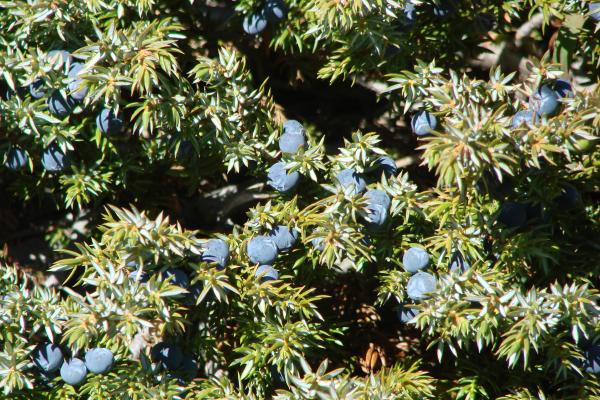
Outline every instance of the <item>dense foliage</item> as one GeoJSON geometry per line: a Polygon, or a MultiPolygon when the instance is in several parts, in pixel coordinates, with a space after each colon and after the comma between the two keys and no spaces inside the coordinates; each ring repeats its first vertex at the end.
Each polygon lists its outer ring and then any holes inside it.
{"type": "Polygon", "coordinates": [[[546,1],[404,0],[242,0],[238,1],[158,0],[0,1],[0,262],[0,377],[2,398],[19,399],[506,399],[600,399],[600,103],[600,3],[583,0],[546,1]]]}

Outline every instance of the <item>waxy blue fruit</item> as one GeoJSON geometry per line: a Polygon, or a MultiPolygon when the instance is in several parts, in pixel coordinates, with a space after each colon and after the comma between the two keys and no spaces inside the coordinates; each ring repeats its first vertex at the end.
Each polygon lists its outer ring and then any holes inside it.
{"type": "Polygon", "coordinates": [[[526,206],[520,203],[514,202],[505,202],[500,208],[498,219],[499,222],[511,228],[516,228],[521,227],[525,225],[527,220],[527,210],[526,206]]]}
{"type": "Polygon", "coordinates": [[[93,373],[100,374],[107,372],[112,368],[114,361],[114,357],[112,351],[106,348],[94,348],[87,351],[85,355],[85,365],[88,370],[93,373]]]}
{"type": "Polygon", "coordinates": [[[42,164],[45,170],[52,172],[56,172],[61,171],[69,166],[71,162],[70,156],[64,153],[61,149],[56,143],[52,143],[49,147],[44,150],[42,154],[42,164]]]}
{"type": "Polygon", "coordinates": [[[57,345],[50,343],[46,343],[39,345],[33,353],[33,359],[35,364],[43,371],[49,373],[58,370],[63,363],[64,359],[63,354],[61,350],[57,345]]]}
{"type": "Polygon", "coordinates": [[[464,258],[464,257],[460,251],[455,251],[452,256],[450,264],[450,270],[451,272],[458,271],[459,273],[463,273],[470,269],[470,265],[464,258]]]}
{"type": "Polygon", "coordinates": [[[187,289],[189,287],[190,281],[188,276],[186,272],[180,269],[175,268],[175,269],[171,268],[164,271],[162,275],[164,280],[171,278],[170,283],[177,286],[187,289]]]}
{"type": "Polygon", "coordinates": [[[205,250],[202,256],[203,261],[213,262],[219,265],[219,267],[224,268],[227,263],[229,255],[230,250],[228,244],[224,240],[218,239],[210,239],[204,246],[205,250]]]}
{"type": "Polygon", "coordinates": [[[147,273],[142,271],[138,269],[136,269],[129,274],[129,279],[133,281],[137,280],[141,283],[146,283],[149,279],[149,277],[147,273]]]}
{"type": "Polygon", "coordinates": [[[410,278],[407,284],[407,296],[413,300],[422,300],[428,298],[430,293],[434,291],[437,285],[437,281],[435,277],[428,272],[418,272],[410,278]]]}
{"type": "Polygon", "coordinates": [[[535,113],[529,110],[521,110],[516,113],[512,119],[511,126],[514,130],[524,124],[530,126],[530,127],[534,125],[534,121],[535,113]]]}
{"type": "Polygon", "coordinates": [[[298,238],[298,231],[293,228],[291,229],[284,225],[278,225],[271,230],[269,234],[269,238],[274,242],[276,246],[279,251],[288,251],[292,249],[298,238]]]}
{"type": "Polygon", "coordinates": [[[562,79],[557,79],[553,84],[553,88],[559,98],[573,98],[574,94],[571,83],[569,81],[562,79]]]}
{"type": "Polygon", "coordinates": [[[383,225],[387,219],[391,202],[390,198],[384,191],[377,189],[371,189],[366,192],[364,196],[368,203],[366,207],[367,211],[365,218],[371,223],[378,226],[383,225]]]}
{"type": "Polygon", "coordinates": [[[267,24],[267,19],[265,13],[261,10],[260,12],[248,15],[244,19],[242,25],[244,31],[248,34],[255,35],[261,32],[266,28],[267,24]]]}
{"type": "Polygon", "coordinates": [[[420,313],[420,311],[418,308],[414,307],[407,306],[406,304],[401,304],[397,311],[397,314],[399,321],[403,323],[407,323],[420,313]]]}
{"type": "Polygon", "coordinates": [[[551,116],[555,115],[558,110],[559,106],[558,95],[551,87],[547,85],[543,85],[534,92],[531,96],[529,101],[531,109],[535,111],[537,115],[542,116],[551,116]]]}
{"type": "Polygon", "coordinates": [[[105,134],[112,135],[118,134],[121,130],[123,125],[123,121],[116,115],[112,109],[102,109],[100,113],[96,116],[96,124],[100,131],[105,134]]]}
{"type": "Polygon", "coordinates": [[[381,156],[376,160],[375,165],[375,173],[380,176],[383,173],[386,177],[390,178],[391,177],[396,176],[398,171],[394,160],[387,156],[381,156]]]}
{"type": "Polygon", "coordinates": [[[586,372],[596,374],[600,374],[600,344],[596,344],[589,347],[584,351],[584,355],[585,359],[583,363],[583,367],[586,372]]]}
{"type": "Polygon", "coordinates": [[[336,175],[337,182],[341,185],[345,192],[351,195],[355,195],[364,191],[366,187],[366,182],[362,175],[358,173],[353,169],[349,168],[341,171],[336,175]]]}
{"type": "Polygon", "coordinates": [[[63,117],[71,113],[73,106],[73,101],[69,98],[65,98],[59,90],[55,90],[47,100],[46,103],[49,111],[56,116],[63,117]]]}
{"type": "Polygon", "coordinates": [[[82,101],[88,93],[88,88],[80,77],[78,77],[79,72],[83,69],[84,65],[85,64],[77,62],[72,64],[67,75],[69,79],[68,88],[70,92],[70,97],[78,101],[82,101]]]}
{"type": "Polygon", "coordinates": [[[428,134],[432,131],[436,129],[437,125],[437,118],[432,114],[427,111],[423,110],[418,112],[412,117],[411,122],[411,127],[414,133],[418,136],[423,136],[428,134]]]}
{"type": "Polygon", "coordinates": [[[45,84],[44,83],[43,79],[39,78],[38,77],[29,87],[29,92],[32,98],[37,99],[39,99],[45,96],[46,92],[45,84]]]}
{"type": "Polygon", "coordinates": [[[296,120],[287,120],[283,125],[283,134],[297,135],[301,135],[304,136],[305,132],[305,130],[302,124],[296,120]]]}
{"type": "Polygon", "coordinates": [[[256,263],[260,264],[269,265],[274,261],[277,255],[277,247],[271,238],[264,236],[256,236],[249,241],[247,247],[247,253],[249,258],[252,263],[256,263]]]}
{"type": "Polygon", "coordinates": [[[280,192],[287,192],[294,188],[297,184],[301,175],[296,171],[288,173],[285,169],[285,163],[280,161],[271,166],[267,175],[268,179],[267,183],[276,190],[280,192]]]}
{"type": "Polygon", "coordinates": [[[600,2],[593,2],[588,5],[589,13],[590,18],[596,22],[600,22],[600,2]]]}
{"type": "Polygon", "coordinates": [[[21,149],[17,147],[12,147],[8,153],[5,165],[8,168],[15,171],[25,167],[27,164],[29,159],[26,153],[21,149]]]}
{"type": "Polygon", "coordinates": [[[257,269],[255,275],[258,279],[260,277],[262,282],[279,279],[279,274],[277,270],[270,265],[260,265],[257,269]]]}
{"type": "Polygon", "coordinates": [[[318,251],[323,251],[325,248],[325,238],[323,237],[318,237],[311,239],[310,244],[318,251]]]}
{"type": "Polygon", "coordinates": [[[175,370],[182,364],[183,358],[183,354],[179,346],[172,344],[164,342],[160,342],[154,346],[151,350],[151,358],[153,362],[160,364],[163,368],[171,370],[175,370]]]}
{"type": "Polygon", "coordinates": [[[426,269],[430,261],[430,257],[427,251],[421,248],[417,247],[411,247],[404,253],[403,258],[403,268],[408,272],[414,273],[422,269],[426,269]]]}
{"type": "Polygon", "coordinates": [[[304,148],[306,145],[306,141],[303,135],[293,134],[283,134],[279,140],[279,146],[280,150],[284,153],[293,154],[297,153],[300,148],[304,148]]]}
{"type": "Polygon", "coordinates": [[[60,369],[60,373],[61,377],[65,383],[75,386],[79,385],[85,380],[87,373],[87,369],[84,362],[78,358],[74,358],[69,361],[65,361],[62,365],[60,369]]]}
{"type": "Polygon", "coordinates": [[[272,23],[277,22],[284,18],[286,15],[288,10],[285,4],[282,0],[267,0],[263,10],[266,17],[268,21],[272,23]]]}

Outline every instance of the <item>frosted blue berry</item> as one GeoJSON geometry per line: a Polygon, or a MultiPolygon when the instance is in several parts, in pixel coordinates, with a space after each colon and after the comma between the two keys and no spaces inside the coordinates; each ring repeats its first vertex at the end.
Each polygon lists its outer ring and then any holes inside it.
{"type": "Polygon", "coordinates": [[[146,283],[149,279],[148,274],[145,272],[142,273],[142,271],[138,269],[136,269],[129,274],[129,279],[133,281],[138,281],[141,283],[146,283]]]}
{"type": "Polygon", "coordinates": [[[526,206],[520,203],[514,202],[505,202],[500,208],[498,219],[499,222],[511,228],[516,228],[521,227],[525,225],[527,220],[527,211],[526,206]]]}
{"type": "Polygon", "coordinates": [[[516,129],[522,125],[525,124],[529,126],[534,126],[535,113],[529,110],[520,110],[512,117],[511,128],[516,129]]]}
{"type": "Polygon", "coordinates": [[[297,240],[298,236],[298,231],[293,228],[291,229],[286,226],[282,225],[278,225],[271,230],[269,234],[269,238],[274,242],[276,246],[279,251],[288,251],[292,249],[297,240]]]}
{"type": "Polygon", "coordinates": [[[583,363],[583,367],[586,372],[596,374],[600,374],[600,345],[596,344],[589,347],[584,351],[584,357],[585,359],[583,363]]]}
{"type": "Polygon", "coordinates": [[[375,172],[379,177],[383,173],[386,177],[390,178],[391,177],[396,176],[398,171],[394,160],[387,156],[381,156],[376,160],[375,165],[375,172]]]}
{"type": "Polygon", "coordinates": [[[366,205],[367,212],[365,216],[370,223],[380,226],[384,224],[387,219],[391,202],[390,198],[384,191],[377,189],[371,189],[366,192],[364,196],[367,201],[367,207],[366,205]]]}
{"type": "Polygon", "coordinates": [[[530,103],[530,108],[535,111],[537,115],[542,116],[551,116],[555,115],[558,110],[559,105],[558,96],[556,92],[548,85],[543,85],[534,92],[531,96],[529,101],[530,103]]]}
{"type": "Polygon", "coordinates": [[[274,261],[277,255],[277,247],[271,238],[264,236],[256,236],[250,240],[247,246],[247,253],[248,257],[252,263],[255,263],[269,265],[274,261]]]}
{"type": "Polygon", "coordinates": [[[409,279],[407,286],[407,295],[413,300],[422,300],[428,298],[430,293],[434,291],[437,285],[437,282],[435,277],[429,273],[420,271],[418,272],[409,279]]]}
{"type": "Polygon", "coordinates": [[[263,11],[248,15],[244,19],[242,25],[243,29],[246,33],[251,35],[255,35],[261,32],[266,28],[267,24],[267,19],[263,11]]]}
{"type": "Polygon", "coordinates": [[[569,81],[562,79],[557,79],[553,84],[553,88],[559,98],[572,98],[574,95],[572,87],[569,81]]]}
{"type": "Polygon", "coordinates": [[[397,315],[400,322],[403,323],[407,323],[420,313],[420,311],[418,308],[414,307],[407,306],[406,304],[401,304],[397,311],[397,315]]]}
{"type": "Polygon", "coordinates": [[[600,2],[593,2],[588,5],[589,13],[589,17],[593,20],[597,22],[600,22],[600,2]]]}
{"type": "Polygon", "coordinates": [[[414,273],[420,270],[428,267],[430,261],[430,257],[427,251],[421,248],[417,247],[411,247],[404,253],[403,258],[403,268],[408,272],[414,273]]]}
{"type": "Polygon", "coordinates": [[[65,98],[59,90],[55,90],[47,100],[47,106],[49,111],[56,116],[63,117],[71,113],[73,106],[73,102],[70,98],[65,98]]]}
{"type": "Polygon", "coordinates": [[[432,131],[436,129],[437,125],[437,118],[432,114],[423,110],[418,112],[412,117],[411,122],[411,127],[414,133],[419,136],[423,136],[428,134],[432,131]]]}
{"type": "Polygon", "coordinates": [[[271,166],[267,175],[268,179],[267,183],[276,190],[280,192],[287,192],[294,188],[297,184],[301,175],[296,171],[291,172],[289,173],[286,171],[284,162],[280,161],[271,166]]]}
{"type": "Polygon", "coordinates": [[[279,140],[279,147],[282,152],[290,154],[294,154],[298,152],[298,150],[302,147],[303,149],[306,145],[306,141],[303,135],[293,134],[283,134],[279,140]]]}
{"type": "Polygon", "coordinates": [[[230,252],[228,244],[224,240],[218,239],[210,239],[204,246],[205,250],[202,256],[203,261],[214,262],[222,268],[224,268],[227,263],[229,256],[229,252],[230,252]]]}
{"type": "Polygon", "coordinates": [[[45,83],[44,85],[44,80],[40,78],[39,78],[29,85],[29,92],[32,98],[37,99],[39,99],[45,96],[46,92],[45,83]]]}
{"type": "Polygon", "coordinates": [[[18,170],[25,167],[27,164],[29,159],[26,153],[21,149],[17,147],[12,147],[8,153],[7,158],[5,164],[6,167],[12,170],[18,170]]]}
{"type": "Polygon", "coordinates": [[[96,124],[99,129],[102,133],[110,135],[114,135],[118,134],[121,130],[123,125],[123,121],[116,115],[112,109],[102,109],[96,118],[96,124]]]}
{"type": "Polygon", "coordinates": [[[80,384],[85,380],[87,373],[87,369],[84,362],[78,358],[74,358],[69,361],[65,361],[62,365],[60,369],[60,373],[61,377],[64,382],[73,386],[76,386],[80,384]]]}
{"type": "Polygon", "coordinates": [[[279,279],[279,274],[277,270],[270,265],[260,265],[257,269],[255,275],[258,279],[260,277],[262,282],[279,279]]]}
{"type": "Polygon", "coordinates": [[[47,57],[48,60],[54,63],[54,65],[62,66],[67,64],[71,62],[72,61],[72,57],[70,52],[66,50],[62,50],[58,49],[56,50],[52,50],[48,52],[47,57]]]}
{"type": "Polygon", "coordinates": [[[84,84],[83,79],[77,76],[84,67],[84,64],[76,62],[72,64],[67,75],[69,79],[68,88],[70,93],[70,97],[78,101],[82,101],[88,93],[88,87],[84,84]]]}
{"type": "Polygon", "coordinates": [[[88,370],[93,373],[98,374],[102,374],[109,371],[112,367],[114,362],[114,357],[112,351],[106,348],[94,348],[87,351],[85,355],[85,365],[88,370]]]}
{"type": "Polygon", "coordinates": [[[321,237],[315,237],[317,238],[313,238],[310,242],[313,247],[318,251],[323,251],[325,248],[325,238],[321,237]]]}
{"type": "Polygon", "coordinates": [[[466,261],[464,257],[460,251],[455,251],[452,256],[450,264],[450,270],[451,272],[458,271],[459,273],[463,273],[470,269],[470,264],[466,261]]]}
{"type": "Polygon", "coordinates": [[[296,135],[300,135],[304,136],[305,132],[305,130],[302,124],[296,120],[287,120],[283,125],[283,134],[296,135]]]}
{"type": "Polygon", "coordinates": [[[341,171],[336,175],[336,180],[342,187],[344,191],[352,195],[355,195],[364,191],[366,187],[366,182],[362,175],[358,173],[353,169],[349,168],[341,171]]]}
{"type": "Polygon", "coordinates": [[[58,370],[63,363],[64,359],[63,354],[61,350],[57,345],[50,343],[44,343],[37,347],[33,354],[34,363],[43,371],[49,373],[58,370]]]}
{"type": "Polygon", "coordinates": [[[284,18],[288,12],[287,7],[282,0],[267,0],[263,10],[266,17],[268,21],[272,23],[277,22],[284,18]]]}
{"type": "Polygon", "coordinates": [[[159,364],[164,368],[170,370],[174,370],[178,368],[182,363],[183,359],[183,354],[179,346],[172,344],[164,342],[160,342],[154,346],[151,350],[151,357],[152,361],[159,364]]]}
{"type": "Polygon", "coordinates": [[[187,289],[190,283],[189,278],[186,272],[180,269],[174,268],[176,269],[169,269],[165,270],[162,274],[164,280],[171,278],[170,283],[177,286],[187,289]]]}
{"type": "Polygon", "coordinates": [[[42,164],[45,170],[52,172],[56,172],[61,171],[69,166],[71,162],[70,156],[64,153],[60,147],[56,143],[52,143],[49,147],[44,150],[42,154],[42,164]]]}

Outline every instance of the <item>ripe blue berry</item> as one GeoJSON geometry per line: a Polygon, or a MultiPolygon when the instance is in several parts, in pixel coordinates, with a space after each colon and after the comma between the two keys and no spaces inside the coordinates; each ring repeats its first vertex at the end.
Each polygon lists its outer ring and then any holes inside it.
{"type": "Polygon", "coordinates": [[[70,92],[70,97],[78,101],[82,101],[88,93],[88,87],[84,83],[82,79],[78,77],[79,72],[83,69],[84,65],[83,63],[72,63],[67,75],[69,79],[68,88],[70,92]]]}
{"type": "Polygon", "coordinates": [[[543,85],[534,92],[531,96],[529,101],[530,103],[530,108],[535,111],[537,115],[542,116],[553,116],[558,110],[559,105],[557,93],[548,85],[543,85]]]}
{"type": "Polygon", "coordinates": [[[399,321],[403,323],[407,323],[420,313],[420,311],[418,308],[414,307],[407,306],[406,304],[401,304],[397,311],[397,314],[399,321]]]}
{"type": "Polygon", "coordinates": [[[310,244],[318,251],[323,251],[325,248],[325,238],[321,237],[316,237],[312,239],[311,238],[310,244]]]}
{"type": "Polygon", "coordinates": [[[403,258],[403,268],[408,272],[414,273],[422,269],[424,269],[428,266],[430,261],[430,257],[426,250],[418,247],[411,247],[404,253],[403,258]]]}
{"type": "Polygon", "coordinates": [[[260,265],[257,269],[255,275],[258,279],[260,277],[262,282],[279,279],[279,274],[277,270],[270,265],[260,265]]]}
{"type": "Polygon", "coordinates": [[[345,192],[350,194],[355,195],[364,191],[366,187],[366,182],[362,175],[358,173],[353,169],[349,168],[341,171],[336,175],[337,182],[341,185],[345,192]]]}
{"type": "Polygon", "coordinates": [[[229,255],[230,250],[228,244],[224,240],[218,239],[209,239],[205,245],[205,250],[202,256],[203,261],[213,262],[219,265],[219,267],[224,268],[227,263],[229,255]]]}
{"type": "Polygon", "coordinates": [[[423,136],[428,134],[437,127],[437,118],[432,114],[424,110],[418,112],[412,117],[411,122],[411,127],[414,133],[418,136],[423,136]]]}
{"type": "Polygon", "coordinates": [[[276,246],[279,251],[288,251],[292,249],[297,240],[298,236],[298,231],[293,228],[291,229],[286,226],[282,225],[278,225],[271,230],[269,234],[269,238],[274,242],[276,246]]]}
{"type": "Polygon", "coordinates": [[[297,153],[301,146],[303,149],[306,145],[306,141],[303,135],[293,134],[283,134],[279,140],[279,147],[282,152],[290,154],[294,154],[297,153]]]}
{"type": "Polygon", "coordinates": [[[55,65],[62,66],[67,64],[71,62],[72,61],[72,57],[69,51],[65,50],[51,50],[47,55],[47,59],[55,65]]]}
{"type": "Polygon", "coordinates": [[[589,347],[584,351],[584,355],[585,359],[583,363],[583,367],[586,372],[596,374],[600,374],[600,344],[596,344],[589,347]]]}
{"type": "Polygon", "coordinates": [[[376,160],[375,165],[375,172],[379,177],[382,173],[389,178],[395,176],[397,173],[397,168],[394,160],[387,156],[381,156],[376,160]]]}
{"type": "Polygon", "coordinates": [[[529,110],[522,110],[520,111],[519,111],[514,115],[512,119],[511,126],[513,129],[516,129],[522,125],[525,124],[529,126],[533,126],[534,124],[534,116],[535,116],[534,112],[533,112],[529,110]]]}
{"type": "Polygon", "coordinates": [[[21,149],[17,147],[12,147],[8,153],[7,158],[5,164],[6,167],[12,170],[19,170],[27,165],[29,159],[26,153],[21,149]]]}
{"type": "Polygon", "coordinates": [[[589,17],[593,20],[597,22],[600,22],[600,2],[593,2],[588,5],[589,13],[589,17]]]}
{"type": "Polygon", "coordinates": [[[64,359],[63,354],[61,350],[57,345],[50,343],[44,343],[37,347],[33,354],[34,363],[43,371],[49,373],[58,370],[63,363],[64,359]]]}
{"type": "Polygon", "coordinates": [[[283,125],[283,134],[297,135],[301,135],[304,136],[305,132],[303,125],[299,122],[295,120],[287,120],[283,125]]]}
{"type": "Polygon", "coordinates": [[[138,281],[141,283],[146,283],[149,279],[148,274],[145,272],[142,273],[140,269],[136,269],[129,274],[129,279],[133,281],[138,281]]]}
{"type": "Polygon", "coordinates": [[[71,161],[70,156],[64,153],[61,149],[56,143],[52,143],[48,148],[46,148],[42,154],[42,164],[45,169],[50,172],[57,172],[62,170],[66,168],[70,165],[71,161]]]}
{"type": "Polygon", "coordinates": [[[367,213],[365,216],[370,223],[380,226],[384,224],[388,215],[391,202],[390,198],[384,191],[377,189],[371,189],[366,192],[364,196],[367,201],[367,213]]]}
{"type": "Polygon", "coordinates": [[[498,217],[498,221],[503,224],[510,228],[516,228],[521,227],[525,225],[527,220],[527,211],[526,206],[520,203],[514,202],[505,202],[500,208],[498,217]]]}
{"type": "Polygon", "coordinates": [[[121,119],[117,117],[112,109],[102,109],[100,113],[97,116],[96,120],[96,124],[102,133],[110,135],[114,135],[119,133],[121,131],[123,123],[121,119]]]}
{"type": "Polygon", "coordinates": [[[269,265],[274,261],[277,255],[277,247],[271,238],[264,236],[256,236],[250,240],[247,246],[247,254],[251,262],[260,264],[269,265]]]}
{"type": "Polygon", "coordinates": [[[411,299],[416,300],[420,300],[425,299],[429,297],[429,293],[434,291],[437,285],[436,278],[432,275],[426,272],[422,272],[418,272],[409,279],[407,286],[407,294],[411,299]]]}
{"type": "Polygon", "coordinates": [[[87,369],[91,372],[96,374],[100,374],[104,373],[108,371],[112,368],[114,361],[114,357],[112,351],[106,348],[94,348],[87,351],[85,355],[85,365],[87,369]]]}
{"type": "Polygon", "coordinates": [[[559,98],[572,98],[574,95],[572,87],[569,81],[562,79],[557,79],[553,84],[553,88],[559,98]]]}
{"type": "Polygon", "coordinates": [[[35,99],[39,99],[45,96],[46,92],[44,81],[43,79],[39,78],[38,77],[29,87],[29,92],[31,96],[35,99]]]}
{"type": "Polygon", "coordinates": [[[404,8],[403,10],[404,16],[404,20],[403,22],[405,26],[409,27],[413,25],[416,21],[416,9],[415,5],[411,3],[407,3],[404,8]]]}
{"type": "Polygon", "coordinates": [[[188,290],[189,292],[184,301],[184,304],[191,306],[196,305],[199,298],[202,292],[203,288],[201,284],[197,283],[191,286],[188,290]]]}
{"type": "Polygon", "coordinates": [[[162,275],[164,280],[171,278],[170,283],[177,286],[187,289],[190,283],[189,278],[185,271],[180,269],[176,269],[171,268],[164,271],[162,275]]]}
{"type": "Polygon", "coordinates": [[[48,110],[53,114],[60,117],[63,117],[71,113],[73,106],[73,101],[69,98],[65,98],[59,90],[55,90],[47,100],[48,110]]]}
{"type": "Polygon", "coordinates": [[[459,251],[455,251],[451,259],[450,266],[450,270],[451,272],[458,271],[459,273],[463,273],[470,269],[470,265],[464,258],[461,252],[459,251]]]}
{"type": "Polygon", "coordinates": [[[153,362],[158,363],[165,369],[174,370],[178,368],[182,364],[183,358],[183,354],[179,346],[172,344],[164,342],[160,342],[154,346],[151,350],[151,358],[153,362]]]}
{"type": "Polygon", "coordinates": [[[246,33],[251,35],[255,35],[261,32],[266,28],[267,24],[267,19],[263,11],[253,14],[247,15],[244,19],[242,25],[243,29],[246,33]]]}
{"type": "Polygon", "coordinates": [[[268,179],[267,183],[276,190],[280,192],[287,192],[294,188],[297,184],[301,175],[296,171],[288,173],[285,169],[285,163],[280,161],[271,166],[268,173],[268,179]]]}
{"type": "Polygon", "coordinates": [[[65,361],[62,365],[60,369],[60,373],[61,377],[65,383],[76,386],[82,383],[85,379],[87,374],[87,370],[84,362],[78,358],[74,358],[69,361],[65,361]]]}
{"type": "Polygon", "coordinates": [[[287,8],[285,4],[282,0],[267,0],[263,10],[266,17],[268,21],[272,23],[277,22],[285,17],[287,13],[287,8]]]}

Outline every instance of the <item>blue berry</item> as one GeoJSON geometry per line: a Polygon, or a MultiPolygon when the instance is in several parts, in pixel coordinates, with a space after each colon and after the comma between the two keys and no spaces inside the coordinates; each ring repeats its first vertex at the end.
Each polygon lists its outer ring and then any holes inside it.
{"type": "Polygon", "coordinates": [[[229,252],[230,252],[228,244],[224,240],[218,239],[209,239],[205,245],[205,250],[202,256],[203,261],[213,262],[220,266],[218,267],[224,268],[227,263],[229,256],[229,252]]]}
{"type": "Polygon", "coordinates": [[[397,315],[400,322],[404,323],[408,323],[411,320],[421,312],[418,308],[414,307],[407,306],[406,304],[401,304],[397,311],[397,315]]]}
{"type": "Polygon", "coordinates": [[[336,175],[336,180],[342,187],[344,191],[352,195],[355,195],[364,191],[366,187],[366,182],[362,175],[358,173],[353,169],[349,168],[341,171],[336,175]]]}
{"type": "Polygon", "coordinates": [[[51,50],[47,55],[48,60],[51,61],[50,60],[54,62],[54,65],[62,66],[67,64],[71,62],[72,61],[72,57],[70,52],[66,50],[51,50]]]}
{"type": "Polygon", "coordinates": [[[451,272],[458,271],[459,273],[463,273],[470,269],[470,265],[464,258],[461,252],[459,251],[455,251],[451,259],[450,266],[450,270],[451,272]]]}
{"type": "Polygon", "coordinates": [[[530,98],[530,108],[535,111],[537,115],[542,116],[552,116],[558,111],[559,103],[557,94],[551,87],[547,85],[543,85],[534,92],[530,98]]]}
{"type": "Polygon", "coordinates": [[[268,21],[272,23],[277,22],[285,17],[287,13],[287,8],[285,4],[282,0],[267,0],[264,7],[264,13],[268,21]]]}
{"type": "Polygon", "coordinates": [[[61,350],[57,345],[50,343],[44,343],[37,347],[33,354],[34,363],[43,371],[49,373],[58,370],[63,363],[64,359],[63,354],[61,350]]]}
{"type": "Polygon", "coordinates": [[[94,348],[87,351],[85,355],[85,365],[88,370],[93,373],[97,374],[101,374],[107,372],[112,368],[114,361],[114,357],[112,351],[106,348],[94,348]]]}
{"type": "Polygon", "coordinates": [[[164,271],[162,275],[164,280],[171,278],[170,283],[177,286],[187,289],[190,283],[189,278],[186,272],[180,269],[174,268],[176,269],[168,269],[164,271]]]}
{"type": "Polygon", "coordinates": [[[279,274],[277,270],[270,265],[260,265],[257,269],[255,275],[257,278],[260,277],[262,282],[279,279],[279,274]]]}
{"type": "Polygon", "coordinates": [[[375,165],[375,173],[379,175],[384,174],[389,178],[397,175],[397,168],[394,160],[387,156],[381,156],[376,160],[375,165]]]}
{"type": "Polygon", "coordinates": [[[449,5],[447,1],[442,1],[441,4],[435,5],[434,4],[433,10],[433,14],[437,17],[444,17],[448,15],[449,13],[453,11],[453,7],[450,3],[449,5]]]}
{"type": "Polygon", "coordinates": [[[293,228],[291,229],[286,226],[282,225],[278,225],[271,230],[269,234],[269,238],[274,242],[276,246],[279,251],[288,251],[292,249],[297,240],[298,236],[298,231],[293,228]]]}
{"type": "Polygon", "coordinates": [[[390,198],[384,191],[377,189],[371,189],[366,192],[364,196],[367,200],[367,213],[365,217],[369,220],[370,223],[380,226],[384,224],[387,219],[391,202],[390,198]]]}
{"type": "Polygon", "coordinates": [[[533,112],[529,110],[523,110],[519,111],[514,115],[512,119],[511,126],[513,129],[517,129],[519,127],[523,124],[525,124],[529,126],[533,126],[534,124],[534,116],[535,116],[534,112],[533,112]]]}
{"type": "Polygon", "coordinates": [[[407,286],[407,294],[411,299],[416,300],[420,300],[425,299],[429,297],[429,293],[434,291],[437,285],[436,278],[432,275],[426,272],[422,272],[418,272],[409,279],[407,286]]]}
{"type": "Polygon", "coordinates": [[[302,124],[296,120],[287,120],[283,125],[283,134],[295,135],[299,135],[304,136],[305,132],[305,130],[302,124]]]}
{"type": "Polygon", "coordinates": [[[411,127],[414,133],[419,136],[423,136],[428,134],[432,131],[436,129],[437,125],[437,118],[432,114],[423,110],[418,112],[412,117],[411,122],[411,127]]]}
{"type": "Polygon", "coordinates": [[[61,377],[65,383],[76,386],[82,383],[85,379],[87,374],[87,370],[84,362],[78,358],[74,358],[69,361],[65,361],[62,365],[60,369],[60,373],[61,377]]]}
{"type": "Polygon", "coordinates": [[[589,13],[589,17],[593,20],[597,22],[600,22],[600,2],[593,2],[588,5],[589,13]]]}
{"type": "Polygon", "coordinates": [[[196,283],[191,286],[188,290],[189,292],[184,301],[185,305],[192,306],[196,305],[201,294],[203,289],[202,285],[198,283],[196,283]]]}
{"type": "Polygon", "coordinates": [[[421,248],[417,247],[411,247],[404,253],[403,258],[403,268],[408,272],[414,273],[420,270],[428,267],[430,261],[430,257],[427,251],[421,248]]]}
{"type": "Polygon", "coordinates": [[[44,150],[42,154],[42,164],[45,169],[50,172],[57,172],[62,170],[66,168],[70,165],[71,161],[70,156],[64,153],[61,149],[56,143],[52,143],[49,147],[44,150]]]}
{"type": "Polygon", "coordinates": [[[12,147],[8,153],[7,158],[5,164],[6,167],[12,170],[19,170],[27,165],[29,159],[26,153],[21,149],[17,147],[12,147]]]}
{"type": "Polygon", "coordinates": [[[294,188],[297,184],[301,175],[296,171],[288,173],[285,169],[285,163],[280,161],[271,166],[268,173],[268,179],[267,183],[276,190],[280,192],[287,192],[294,188]]]}
{"type": "Polygon", "coordinates": [[[263,11],[257,13],[248,15],[244,19],[242,25],[243,29],[246,33],[251,35],[255,35],[261,32],[266,28],[267,24],[267,19],[263,11]]]}
{"type": "Polygon", "coordinates": [[[559,98],[572,98],[574,95],[572,87],[569,81],[563,79],[559,79],[554,82],[553,87],[554,90],[559,98]]]}
{"type": "Polygon", "coordinates": [[[100,113],[97,116],[96,120],[96,124],[102,133],[110,135],[114,135],[119,133],[121,131],[123,124],[122,120],[117,116],[113,113],[115,112],[111,109],[102,109],[100,113]]]}
{"type": "Polygon", "coordinates": [[[313,247],[318,251],[323,251],[325,248],[325,238],[321,237],[315,237],[317,238],[313,238],[310,242],[313,247]]]}
{"type": "Polygon", "coordinates": [[[133,281],[137,280],[141,283],[146,283],[149,279],[148,274],[145,272],[141,273],[141,270],[137,269],[136,269],[129,274],[129,279],[133,281]]]}
{"type": "Polygon", "coordinates": [[[158,363],[165,369],[174,370],[178,368],[182,364],[183,358],[183,354],[179,346],[172,344],[164,342],[160,342],[154,346],[151,350],[151,358],[153,362],[158,363]]]}
{"type": "Polygon", "coordinates": [[[82,101],[88,93],[88,87],[84,84],[83,79],[78,77],[79,72],[84,68],[84,63],[72,63],[67,75],[69,79],[68,88],[70,92],[70,97],[78,101],[82,101]]]}
{"type": "Polygon", "coordinates": [[[255,263],[269,265],[274,261],[277,255],[277,247],[271,238],[264,236],[256,236],[250,240],[247,246],[247,253],[249,258],[252,263],[255,263]]]}
{"type": "Polygon", "coordinates": [[[306,141],[303,135],[295,134],[283,134],[279,140],[279,146],[280,150],[284,153],[293,154],[297,153],[300,148],[304,148],[306,145],[306,141]]]}
{"type": "Polygon", "coordinates": [[[415,5],[411,3],[407,3],[404,8],[403,10],[404,16],[404,25],[408,27],[413,26],[416,21],[416,9],[415,5]]]}
{"type": "Polygon", "coordinates": [[[600,345],[596,344],[589,347],[584,351],[584,355],[585,359],[583,363],[583,367],[586,372],[596,374],[600,374],[600,345]]]}
{"type": "Polygon", "coordinates": [[[29,87],[29,92],[31,96],[35,99],[39,99],[45,96],[46,92],[44,81],[43,79],[39,78],[38,77],[29,87]]]}
{"type": "Polygon", "coordinates": [[[73,106],[73,101],[69,98],[65,98],[59,90],[55,90],[47,100],[48,110],[53,114],[60,117],[63,117],[71,113],[73,106]]]}
{"type": "Polygon", "coordinates": [[[525,225],[527,220],[527,213],[526,206],[520,203],[514,202],[505,202],[500,208],[498,219],[499,222],[511,228],[516,228],[521,227],[525,225]]]}

